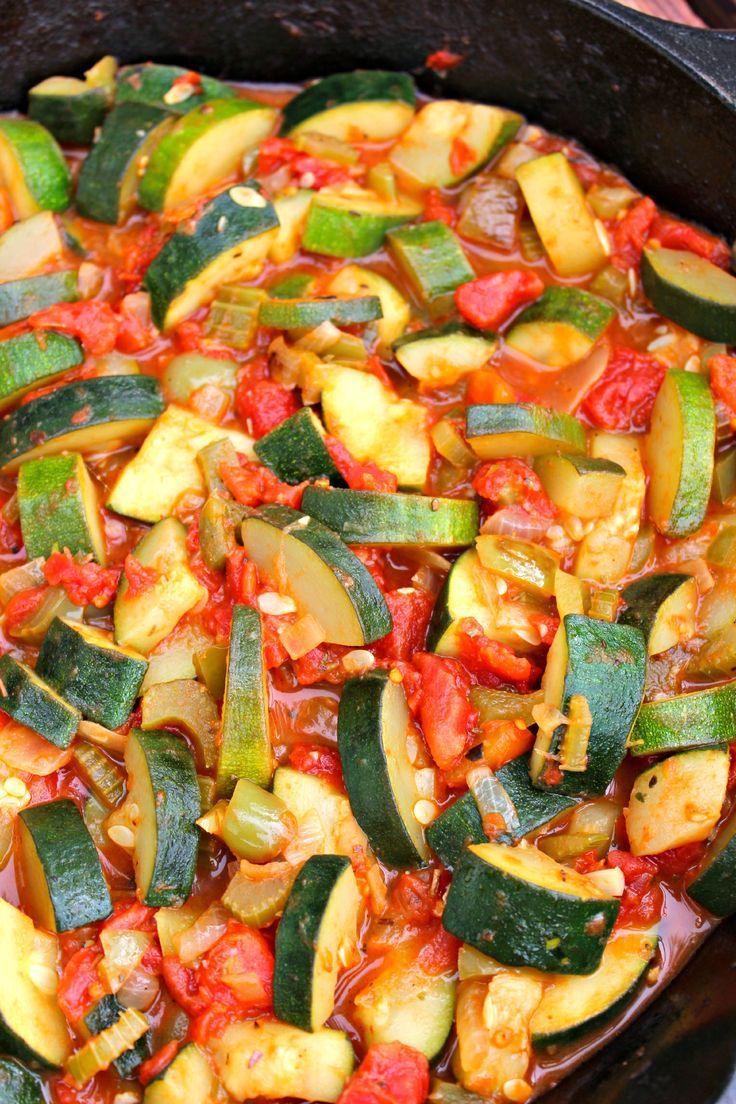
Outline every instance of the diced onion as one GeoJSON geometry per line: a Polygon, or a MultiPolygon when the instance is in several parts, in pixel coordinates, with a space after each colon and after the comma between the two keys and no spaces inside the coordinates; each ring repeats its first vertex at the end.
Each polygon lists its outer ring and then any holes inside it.
{"type": "Polygon", "coordinates": [[[519,507],[510,506],[499,509],[482,523],[481,532],[509,536],[523,540],[534,540],[544,536],[549,528],[549,521],[540,517],[536,517],[519,507]]]}
{"type": "Polygon", "coordinates": [[[292,660],[296,660],[304,656],[325,641],[325,630],[310,612],[297,619],[293,624],[285,626],[279,633],[280,640],[292,660]]]}
{"type": "Polygon", "coordinates": [[[490,816],[500,816],[507,831],[513,831],[519,827],[519,819],[517,811],[509,795],[494,773],[485,764],[471,768],[467,775],[467,782],[482,818],[490,816]]]}
{"type": "Polygon", "coordinates": [[[141,1011],[145,1011],[150,1008],[159,993],[160,985],[157,977],[141,966],[132,971],[116,995],[120,1003],[125,1007],[135,1008],[141,1011]]]}
{"type": "Polygon", "coordinates": [[[230,913],[217,901],[210,906],[191,926],[174,937],[174,942],[178,949],[178,956],[183,964],[190,964],[203,955],[225,934],[230,917],[230,913]]]}
{"type": "Polygon", "coordinates": [[[101,966],[101,971],[107,982],[110,992],[116,993],[136,968],[152,943],[152,934],[131,930],[103,929],[100,935],[104,956],[101,966]]]}

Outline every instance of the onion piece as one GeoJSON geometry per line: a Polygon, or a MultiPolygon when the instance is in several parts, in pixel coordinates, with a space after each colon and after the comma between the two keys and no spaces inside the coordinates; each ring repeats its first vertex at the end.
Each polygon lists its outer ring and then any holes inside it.
{"type": "Polygon", "coordinates": [[[151,945],[153,938],[151,934],[133,930],[104,929],[99,933],[104,955],[100,970],[111,992],[116,993],[136,968],[151,945]]]}
{"type": "Polygon", "coordinates": [[[520,823],[517,811],[509,795],[494,773],[486,765],[482,764],[471,769],[467,775],[468,785],[483,820],[489,817],[496,818],[500,817],[507,832],[512,832],[518,829],[520,823]]]}
{"type": "Polygon", "coordinates": [[[530,514],[520,507],[513,506],[500,509],[484,521],[481,527],[481,532],[509,536],[518,539],[533,541],[544,536],[550,524],[548,520],[530,514]]]}
{"type": "Polygon", "coordinates": [[[139,966],[131,972],[117,993],[117,998],[124,1007],[135,1008],[141,1011],[146,1011],[152,1005],[160,990],[160,984],[158,978],[143,967],[139,966]]]}
{"type": "Polygon", "coordinates": [[[215,902],[206,909],[191,926],[174,937],[174,941],[180,961],[186,965],[191,963],[206,953],[225,934],[230,917],[229,913],[220,902],[215,902]]]}

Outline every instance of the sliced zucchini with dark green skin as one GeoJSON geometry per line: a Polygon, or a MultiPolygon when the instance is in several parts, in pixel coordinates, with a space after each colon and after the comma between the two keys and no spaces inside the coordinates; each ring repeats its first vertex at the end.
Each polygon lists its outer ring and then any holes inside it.
{"type": "Polygon", "coordinates": [[[536,456],[552,451],[583,454],[586,450],[586,437],[582,424],[572,415],[530,403],[500,404],[477,404],[468,406],[466,413],[466,438],[473,451],[483,460],[517,456],[536,456]]]}
{"type": "Polygon", "coordinates": [[[426,305],[432,314],[441,314],[451,307],[455,290],[458,286],[475,278],[475,273],[457,237],[445,223],[438,220],[425,222],[391,231],[387,236],[388,247],[398,267],[408,280],[422,303],[426,305]]]}
{"type": "Polygon", "coordinates": [[[77,272],[73,270],[66,270],[42,275],[32,276],[0,284],[0,326],[4,327],[25,319],[37,312],[61,302],[73,302],[78,300],[77,272]]]}
{"type": "Polygon", "coordinates": [[[199,534],[202,557],[206,565],[213,570],[224,570],[228,556],[237,546],[242,522],[247,513],[247,509],[229,499],[220,497],[216,494],[211,494],[202,508],[199,519],[199,534]]]}
{"type": "Polygon", "coordinates": [[[0,659],[0,685],[4,688],[1,700],[3,710],[20,723],[31,728],[57,747],[68,747],[75,736],[81,717],[80,712],[63,699],[32,669],[6,653],[0,659]]]}
{"type": "Polygon", "coordinates": [[[41,646],[35,671],[87,719],[114,730],[126,722],[137,698],[148,664],[145,658],[133,650],[114,643],[110,634],[91,625],[63,620],[57,617],[51,623],[41,646]]]}
{"type": "Polygon", "coordinates": [[[116,63],[114,58],[108,56],[103,58],[85,73],[85,80],[66,76],[52,76],[32,87],[29,92],[28,114],[30,118],[45,126],[59,142],[71,145],[88,145],[92,143],[96,129],[102,124],[114,97],[116,63]]]}
{"type": "Polygon", "coordinates": [[[199,833],[195,823],[201,812],[200,793],[193,756],[180,736],[161,730],[144,731],[133,729],[126,744],[125,761],[129,779],[129,796],[140,812],[135,833],[134,865],[137,889],[143,903],[153,907],[178,907],[190,896],[195,873],[199,840],[199,833]]]}
{"type": "Polygon", "coordinates": [[[608,515],[613,506],[626,473],[621,465],[606,459],[574,454],[548,453],[537,457],[534,466],[546,492],[555,505],[573,515],[586,520],[608,515]]]}
{"type": "Polygon", "coordinates": [[[646,756],[701,747],[715,746],[736,741],[736,681],[722,685],[643,703],[636,720],[629,741],[629,750],[633,756],[646,756]]]}
{"type": "Polygon", "coordinates": [[[349,258],[367,256],[382,247],[387,232],[411,220],[421,212],[420,205],[407,197],[391,200],[385,200],[372,193],[361,190],[336,190],[322,189],[313,200],[308,211],[301,247],[307,251],[329,256],[349,258]]]}
{"type": "Polygon", "coordinates": [[[736,911],[736,807],[729,815],[710,844],[704,857],[693,879],[687,888],[688,895],[697,903],[717,917],[727,917],[736,911]]]}
{"type": "Polygon", "coordinates": [[[658,312],[684,328],[710,341],[736,344],[736,278],[704,258],[685,250],[649,247],[643,250],[641,265],[642,284],[647,297],[658,312]]]}
{"type": "MultiPolygon", "coordinates": [[[[85,1027],[92,1037],[109,1028],[116,1023],[125,1010],[114,994],[109,994],[101,998],[98,1002],[84,1018],[85,1027]]],[[[134,1077],[142,1062],[150,1056],[152,1048],[151,1043],[151,1036],[149,1032],[138,1040],[135,1044],[112,1063],[113,1067],[120,1076],[125,1079],[134,1077]]]]}
{"type": "MultiPolygon", "coordinates": [[[[502,842],[516,841],[577,805],[576,799],[559,793],[543,792],[533,787],[529,777],[529,757],[525,755],[513,760],[494,773],[508,795],[518,815],[518,825],[504,833],[502,842]]],[[[470,843],[479,844],[487,841],[481,815],[472,792],[468,791],[459,798],[427,828],[427,841],[445,865],[452,869],[457,865],[464,847],[470,843]]]]}
{"type": "Polygon", "coordinates": [[[195,1043],[190,1042],[183,1046],[169,1064],[146,1086],[143,1099],[144,1104],[210,1104],[218,1090],[216,1079],[204,1054],[195,1043]]]}
{"type": "Polygon", "coordinates": [[[71,1041],[66,1020],[59,1006],[56,995],[45,992],[34,983],[32,967],[42,953],[44,961],[56,961],[59,952],[57,938],[49,933],[37,930],[29,916],[0,897],[0,951],[4,965],[3,985],[0,989],[0,1044],[4,1052],[25,1061],[55,1070],[63,1065],[71,1052],[71,1041]]]}
{"type": "Polygon", "coordinates": [[[616,315],[615,307],[596,296],[579,288],[567,286],[554,286],[546,289],[542,295],[519,314],[505,339],[507,345],[531,359],[555,368],[564,368],[580,360],[588,354],[597,340],[601,337],[616,315]]]}
{"type": "Polygon", "coordinates": [[[120,104],[129,102],[152,105],[177,114],[186,113],[211,99],[219,99],[237,96],[235,89],[216,79],[177,66],[147,62],[124,66],[118,70],[115,100],[120,104]]]}
{"type": "Polygon", "coordinates": [[[704,376],[683,370],[670,370],[664,378],[653,407],[647,450],[650,474],[649,491],[649,510],[651,519],[660,533],[668,537],[685,537],[702,526],[707,510],[713,476],[716,423],[714,404],[708,381],[704,376]]]}
{"type": "Polygon", "coordinates": [[[222,725],[217,772],[217,791],[219,796],[229,796],[239,778],[247,778],[259,785],[266,787],[270,785],[274,767],[274,761],[270,735],[269,700],[264,657],[261,621],[257,610],[249,606],[236,605],[233,610],[223,704],[222,725]]]}
{"type": "Polygon", "coordinates": [[[64,932],[106,919],[112,912],[112,903],[97,851],[77,805],[70,799],[62,799],[23,809],[19,815],[19,854],[21,878],[21,896],[25,907],[36,923],[50,931],[64,932]]]}
{"type": "Polygon", "coordinates": [[[56,455],[65,451],[91,451],[110,450],[140,440],[163,410],[164,405],[157,380],[149,376],[128,376],[116,375],[72,382],[31,400],[18,408],[0,422],[0,469],[6,473],[15,472],[22,463],[40,456],[56,455]]]}
{"type": "Polygon", "coordinates": [[[199,307],[211,301],[217,288],[223,284],[250,280],[260,271],[278,227],[278,220],[272,204],[254,188],[246,185],[236,185],[220,193],[207,203],[196,219],[190,220],[172,236],[147,269],[144,284],[151,296],[152,318],[162,330],[170,329],[199,307]]]}
{"type": "Polygon", "coordinates": [[[337,325],[353,325],[360,324],[382,318],[380,298],[372,295],[345,298],[329,297],[312,299],[296,298],[280,298],[267,300],[261,305],[259,316],[259,324],[278,329],[314,328],[327,320],[337,325]]]}
{"type": "Polygon", "coordinates": [[[551,734],[540,729],[531,759],[531,776],[535,785],[571,795],[594,796],[604,793],[625,756],[628,738],[641,704],[646,670],[646,649],[643,635],[640,630],[631,626],[613,624],[578,614],[569,614],[564,617],[549,653],[543,684],[546,702],[568,714],[571,701],[575,696],[585,698],[592,720],[586,747],[586,769],[573,771],[557,769],[556,760],[562,750],[566,726],[561,725],[551,734]]]}
{"type": "Polygon", "coordinates": [[[168,211],[212,190],[217,184],[230,177],[240,165],[244,154],[265,139],[272,130],[277,116],[276,110],[258,102],[240,98],[213,99],[181,116],[166,133],[151,154],[138,187],[138,196],[141,206],[152,211],[168,211]]]}
{"type": "Polygon", "coordinates": [[[590,974],[597,968],[619,911],[620,901],[604,895],[587,877],[559,864],[533,847],[522,845],[513,848],[495,842],[468,846],[462,854],[450,887],[442,920],[445,929],[482,952],[509,966],[526,966],[549,972],[565,974],[590,974]]]}
{"type": "Polygon", "coordinates": [[[314,286],[314,274],[310,273],[294,272],[279,280],[268,288],[269,295],[273,298],[283,298],[288,299],[306,296],[310,294],[314,286]]]}
{"type": "Polygon", "coordinates": [[[657,950],[658,936],[656,931],[630,931],[625,929],[616,932],[608,942],[598,968],[588,976],[559,978],[546,988],[541,1001],[531,1020],[532,1044],[538,1048],[557,1047],[589,1034],[616,1016],[630,1001],[641,984],[657,950]]]}
{"type": "Polygon", "coordinates": [[[60,148],[50,132],[39,123],[28,119],[4,117],[0,119],[0,180],[7,189],[17,217],[23,220],[43,210],[63,211],[70,205],[72,193],[71,174],[60,148]]]}
{"type": "MultiPolygon", "coordinates": [[[[389,279],[376,272],[357,265],[347,265],[334,275],[327,288],[328,293],[341,296],[370,294],[378,296],[382,309],[382,316],[376,323],[376,330],[378,337],[378,353],[383,354],[390,350],[392,343],[402,335],[410,320],[411,310],[407,300],[389,279]]],[[[275,294],[273,287],[270,294],[275,294]]]]}
{"type": "Polygon", "coordinates": [[[413,117],[416,99],[413,81],[406,73],[377,70],[357,70],[347,73],[333,74],[312,84],[295,96],[283,109],[282,133],[293,135],[306,131],[329,135],[344,141],[353,140],[358,132],[363,136],[361,140],[384,141],[397,137],[406,127],[413,117]]]}
{"type": "Polygon", "coordinates": [[[304,407],[254,443],[254,451],[259,460],[273,471],[282,482],[297,484],[304,481],[324,478],[337,485],[344,483],[324,442],[325,431],[320,421],[309,407],[304,407]]]}
{"type": "Polygon", "coordinates": [[[84,357],[81,347],[76,339],[67,335],[51,331],[36,331],[10,338],[0,343],[0,411],[5,410],[34,387],[51,382],[70,369],[82,363],[84,357]]]}
{"type": "Polygon", "coordinates": [[[441,1054],[453,1025],[455,1010],[456,981],[452,971],[428,974],[417,961],[394,963],[389,955],[388,962],[366,987],[360,990],[354,997],[355,1017],[367,1046],[400,1043],[424,1054],[431,1063],[441,1054]]]}
{"type": "Polygon", "coordinates": [[[308,859],[296,878],[276,933],[273,989],[274,1011],[278,1019],[307,1031],[319,1030],[333,1013],[335,989],[341,964],[348,960],[356,945],[362,900],[349,858],[336,855],[315,855],[308,859]]]}
{"type": "Polygon", "coordinates": [[[168,111],[143,103],[121,103],[110,112],[93,147],[83,163],[77,183],[76,203],[79,213],[96,221],[114,225],[121,223],[131,214],[136,202],[139,168],[174,123],[174,118],[168,111]]]}
{"type": "Polygon", "coordinates": [[[396,867],[411,867],[426,861],[429,853],[422,826],[415,816],[414,807],[420,797],[416,782],[416,773],[408,757],[406,738],[409,715],[405,694],[401,684],[390,680],[387,670],[374,670],[366,675],[350,679],[344,684],[338,715],[338,746],[346,788],[354,816],[365,833],[374,851],[383,862],[396,867]]]}
{"type": "Polygon", "coordinates": [[[643,577],[623,588],[621,595],[626,605],[618,619],[621,624],[632,625],[642,630],[647,640],[649,656],[657,655],[692,636],[695,631],[695,618],[698,600],[697,583],[692,576],[676,573],[663,573],[643,577]]]}
{"type": "Polygon", "coordinates": [[[327,642],[356,647],[375,641],[391,631],[392,619],[384,598],[375,581],[362,562],[332,531],[307,515],[281,505],[267,505],[252,513],[242,525],[242,541],[249,559],[253,560],[265,578],[275,579],[279,573],[277,565],[282,563],[299,615],[311,612],[323,628],[327,642]]]}
{"type": "Polygon", "coordinates": [[[37,1076],[13,1059],[7,1058],[0,1058],[0,1104],[44,1104],[41,1082],[37,1076]]]}
{"type": "Polygon", "coordinates": [[[55,550],[67,549],[73,554],[91,554],[98,563],[106,564],[106,546],[95,486],[80,454],[69,453],[63,455],[43,457],[22,464],[19,472],[17,489],[21,528],[28,558],[47,557],[55,550]]]}
{"type": "Polygon", "coordinates": [[[302,510],[337,533],[348,544],[371,544],[389,547],[418,545],[448,548],[461,548],[472,544],[478,532],[479,520],[477,504],[470,500],[320,487],[307,487],[302,498],[302,510]]]}
{"type": "Polygon", "coordinates": [[[450,386],[469,373],[481,368],[490,358],[497,346],[497,341],[493,336],[456,322],[452,322],[440,328],[420,330],[409,334],[394,343],[393,350],[396,359],[409,374],[428,387],[450,386]]]}

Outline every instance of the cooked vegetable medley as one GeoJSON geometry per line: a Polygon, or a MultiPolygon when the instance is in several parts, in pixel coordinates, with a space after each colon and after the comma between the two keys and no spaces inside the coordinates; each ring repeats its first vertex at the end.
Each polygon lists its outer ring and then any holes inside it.
{"type": "Polygon", "coordinates": [[[31,89],[27,117],[0,117],[0,831],[0,1104],[209,1104],[290,1098],[329,1104],[525,1103],[653,997],[701,934],[736,907],[736,354],[736,282],[724,242],[661,211],[614,170],[504,108],[419,97],[408,75],[371,70],[331,76],[301,89],[235,87],[167,64],[118,65],[108,56],[80,79],[53,76],[31,89]]]}

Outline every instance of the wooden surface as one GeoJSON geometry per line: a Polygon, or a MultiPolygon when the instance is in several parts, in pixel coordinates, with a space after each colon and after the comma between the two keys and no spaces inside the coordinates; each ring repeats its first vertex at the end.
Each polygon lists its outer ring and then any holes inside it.
{"type": "Polygon", "coordinates": [[[684,0],[618,0],[624,5],[646,13],[693,26],[705,27],[732,28],[736,27],[736,0],[693,0],[692,4],[684,0]]]}

